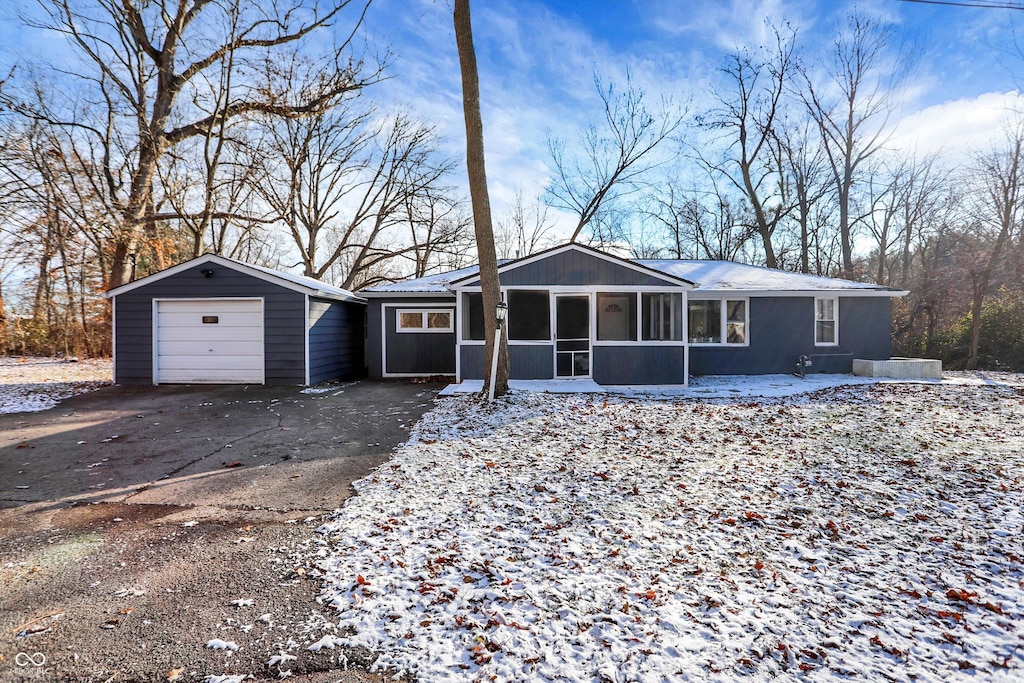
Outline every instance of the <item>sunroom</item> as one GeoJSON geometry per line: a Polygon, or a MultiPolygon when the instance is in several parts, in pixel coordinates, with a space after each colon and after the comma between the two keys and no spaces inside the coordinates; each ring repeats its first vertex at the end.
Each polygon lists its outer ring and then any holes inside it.
{"type": "MultiPolygon", "coordinates": [[[[600,384],[686,384],[688,375],[687,342],[687,291],[693,287],[691,282],[661,274],[631,262],[575,246],[546,253],[533,262],[529,258],[499,269],[503,300],[508,304],[506,331],[509,346],[511,379],[563,379],[590,378],[600,384]]],[[[482,379],[484,374],[484,313],[478,276],[474,275],[449,285],[456,297],[456,362],[458,379],[482,379]]]]}

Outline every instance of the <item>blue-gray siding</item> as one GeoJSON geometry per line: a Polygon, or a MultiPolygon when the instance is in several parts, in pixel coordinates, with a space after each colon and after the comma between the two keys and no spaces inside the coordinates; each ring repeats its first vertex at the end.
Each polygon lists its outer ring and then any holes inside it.
{"type": "Polygon", "coordinates": [[[592,375],[595,382],[604,385],[639,385],[684,384],[686,380],[685,365],[685,348],[681,346],[644,346],[640,345],[620,346],[602,346],[593,346],[592,353],[592,375]]]}
{"type": "Polygon", "coordinates": [[[891,350],[890,318],[891,299],[887,297],[840,297],[839,302],[839,346],[814,346],[814,297],[752,297],[749,301],[749,347],[728,347],[690,346],[690,374],[696,375],[741,374],[774,374],[795,372],[799,355],[810,356],[813,364],[807,371],[821,373],[851,373],[853,358],[887,359],[891,350]]]}
{"type": "MultiPolygon", "coordinates": [[[[673,287],[681,285],[678,280],[662,277],[580,251],[571,250],[558,253],[512,269],[503,273],[499,277],[502,287],[541,285],[564,286],[616,285],[625,286],[666,286],[673,287]]],[[[465,283],[472,286],[479,286],[479,277],[465,283]]]]}
{"type": "Polygon", "coordinates": [[[366,372],[363,358],[364,342],[364,305],[357,303],[323,299],[310,297],[309,306],[309,348],[310,384],[339,379],[347,379],[361,376],[366,372]]]}
{"type": "MultiPolygon", "coordinates": [[[[553,379],[554,375],[554,355],[553,344],[535,344],[525,345],[509,344],[510,379],[521,380],[553,379]]],[[[462,375],[464,379],[482,379],[484,375],[485,357],[485,346],[479,345],[463,345],[461,352],[462,375]]]]}
{"type": "Polygon", "coordinates": [[[409,309],[444,310],[445,307],[423,305],[441,303],[450,305],[454,321],[455,307],[455,296],[410,299],[405,301],[383,300],[370,300],[367,309],[367,349],[366,356],[368,372],[371,377],[382,377],[384,372],[383,353],[387,354],[386,370],[389,374],[456,375],[455,352],[456,338],[455,333],[419,333],[397,332],[396,313],[398,308],[409,309]],[[385,310],[387,315],[384,324],[386,346],[382,337],[381,317],[385,310]]]}

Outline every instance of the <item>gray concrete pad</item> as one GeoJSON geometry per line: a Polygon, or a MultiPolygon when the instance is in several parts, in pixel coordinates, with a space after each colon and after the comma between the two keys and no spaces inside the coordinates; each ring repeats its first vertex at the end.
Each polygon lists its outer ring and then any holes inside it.
{"type": "MultiPolygon", "coordinates": [[[[319,588],[303,558],[311,557],[317,524],[354,492],[350,484],[387,460],[444,384],[366,381],[334,385],[319,393],[304,393],[298,388],[223,386],[111,387],[70,399],[42,413],[0,415],[0,680],[134,681],[165,680],[167,672],[184,666],[180,681],[203,680],[206,675],[234,673],[273,678],[264,665],[282,639],[306,637],[317,629],[332,629],[330,612],[314,602],[319,588]],[[229,601],[252,596],[261,610],[273,614],[281,635],[263,628],[229,601]],[[242,647],[230,657],[203,647],[210,638],[234,639],[242,647]],[[17,652],[44,653],[48,663],[40,668],[16,666],[17,652]],[[140,595],[124,594],[125,588],[144,590],[140,595]]],[[[341,653],[301,653],[292,680],[379,680],[364,674],[344,672],[341,653]]],[[[371,661],[368,653],[346,653],[349,662],[371,661]]]]}

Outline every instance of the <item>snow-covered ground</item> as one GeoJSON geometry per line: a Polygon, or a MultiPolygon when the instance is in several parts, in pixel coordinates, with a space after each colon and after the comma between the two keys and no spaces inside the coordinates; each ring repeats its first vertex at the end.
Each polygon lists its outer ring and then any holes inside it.
{"type": "MultiPolygon", "coordinates": [[[[577,393],[594,393],[667,398],[724,398],[755,397],[764,398],[793,396],[831,387],[883,383],[957,384],[1024,386],[1024,375],[1002,372],[975,371],[971,372],[945,372],[942,379],[897,380],[880,377],[865,377],[846,374],[809,374],[803,378],[793,375],[774,374],[766,375],[737,375],[703,376],[692,378],[688,386],[664,385],[631,386],[599,385],[591,379],[524,380],[510,380],[509,388],[527,391],[564,394],[577,393]]],[[[464,380],[460,383],[447,386],[438,395],[443,396],[481,392],[484,385],[483,380],[464,380]]]]}
{"type": "Polygon", "coordinates": [[[964,375],[942,384],[879,383],[828,388],[789,398],[657,399],[635,395],[567,395],[516,391],[490,405],[466,395],[442,398],[391,461],[357,484],[358,494],[320,530],[325,601],[338,609],[340,632],[317,646],[364,646],[381,653],[377,667],[415,672],[419,680],[709,681],[789,679],[812,680],[1020,680],[1024,673],[1024,383],[1019,375],[964,375]]]}
{"type": "Polygon", "coordinates": [[[112,382],[112,364],[110,360],[91,360],[70,361],[58,359],[18,357],[0,357],[0,413],[34,412],[49,409],[68,397],[93,390],[112,382]]]}

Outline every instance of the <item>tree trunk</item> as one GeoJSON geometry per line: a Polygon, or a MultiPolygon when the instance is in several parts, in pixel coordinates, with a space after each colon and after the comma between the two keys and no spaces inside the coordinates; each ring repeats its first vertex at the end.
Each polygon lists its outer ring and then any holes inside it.
{"type": "MultiPolygon", "coordinates": [[[[467,165],[480,272],[485,326],[485,368],[490,368],[497,325],[495,313],[497,305],[501,300],[500,287],[484,161],[483,131],[480,107],[478,72],[472,36],[469,0],[455,0],[454,13],[454,25],[460,61],[467,146],[467,165]]],[[[495,397],[507,392],[509,368],[507,342],[503,337],[498,360],[498,368],[494,389],[495,397]]],[[[489,377],[485,381],[485,391],[490,381],[489,377]]]]}

